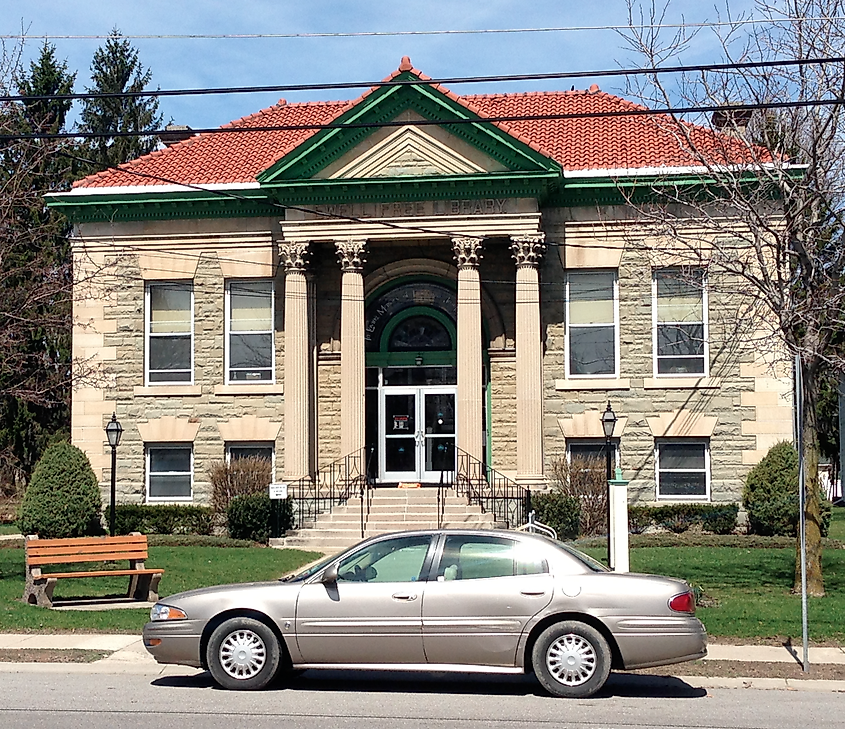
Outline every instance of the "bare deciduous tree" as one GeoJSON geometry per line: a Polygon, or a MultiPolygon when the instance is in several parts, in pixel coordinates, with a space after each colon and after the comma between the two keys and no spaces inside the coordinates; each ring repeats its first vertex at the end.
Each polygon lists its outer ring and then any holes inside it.
{"type": "MultiPolygon", "coordinates": [[[[635,77],[626,91],[652,108],[719,107],[709,119],[666,114],[644,118],[642,123],[656,125],[673,136],[688,168],[699,173],[700,184],[689,187],[662,183],[653,187],[648,200],[630,198],[638,216],[664,250],[668,248],[681,266],[700,267],[737,302],[737,322],[757,335],[750,344],[786,365],[799,354],[804,397],[802,417],[803,454],[807,493],[808,590],[810,595],[824,596],[819,491],[811,486],[817,482],[819,449],[817,411],[821,372],[827,368],[845,371],[845,351],[841,342],[845,315],[845,129],[842,100],[845,95],[845,64],[824,59],[842,58],[845,47],[845,2],[838,0],[758,0],[753,15],[764,23],[728,25],[718,30],[726,64],[799,60],[800,64],[731,68],[673,76],[656,73],[635,77]],[[713,133],[689,122],[717,128],[713,133]]],[[[669,6],[628,0],[631,30],[623,33],[629,47],[648,68],[677,64],[696,36],[681,30],[666,38],[658,27],[669,6]]],[[[801,584],[796,560],[796,589],[801,584]]]]}

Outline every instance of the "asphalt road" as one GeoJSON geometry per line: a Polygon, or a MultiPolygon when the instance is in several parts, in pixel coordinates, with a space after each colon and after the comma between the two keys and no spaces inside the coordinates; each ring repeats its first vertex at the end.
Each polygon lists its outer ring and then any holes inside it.
{"type": "Polygon", "coordinates": [[[776,729],[842,727],[843,697],[837,693],[796,692],[781,690],[733,689],[706,690],[692,687],[678,679],[657,679],[641,676],[613,676],[602,694],[585,701],[548,698],[531,679],[520,677],[429,676],[413,674],[346,674],[339,672],[311,672],[286,684],[260,692],[227,692],[215,688],[208,674],[157,677],[120,674],[82,674],[53,669],[49,672],[4,673],[0,675],[0,728],[9,729],[44,727],[67,729],[201,729],[230,728],[234,725],[254,729],[445,729],[571,727],[627,729],[636,727],[776,729]]]}

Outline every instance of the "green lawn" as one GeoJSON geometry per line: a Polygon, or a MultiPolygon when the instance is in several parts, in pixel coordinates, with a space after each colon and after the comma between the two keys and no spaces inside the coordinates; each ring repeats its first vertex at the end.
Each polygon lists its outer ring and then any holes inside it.
{"type": "MultiPolygon", "coordinates": [[[[246,548],[223,548],[208,546],[150,546],[147,566],[164,568],[165,572],[160,585],[160,595],[164,596],[197,587],[227,583],[275,579],[318,557],[316,553],[300,551],[250,547],[246,548]]],[[[128,632],[137,634],[148,619],[149,611],[145,609],[127,609],[95,612],[57,611],[26,605],[21,601],[24,585],[24,553],[21,547],[0,548],[0,632],[59,631],[128,632]]],[[[124,594],[128,584],[128,578],[82,578],[58,581],[54,597],[97,596],[124,594]]]]}
{"type": "Polygon", "coordinates": [[[11,534],[16,534],[20,532],[16,525],[12,524],[0,524],[0,535],[11,534]]]}
{"type": "Polygon", "coordinates": [[[829,532],[829,537],[837,540],[845,541],[845,507],[834,507],[832,511],[832,517],[829,532]]]}

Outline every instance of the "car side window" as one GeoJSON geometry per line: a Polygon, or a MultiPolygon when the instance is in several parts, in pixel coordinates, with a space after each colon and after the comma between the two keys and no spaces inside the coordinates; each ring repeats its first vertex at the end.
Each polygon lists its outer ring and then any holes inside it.
{"type": "Polygon", "coordinates": [[[428,535],[384,540],[368,545],[345,558],[338,564],[338,580],[372,583],[399,582],[413,582],[419,580],[431,539],[428,535]]]}
{"type": "Polygon", "coordinates": [[[495,537],[454,535],[446,538],[437,573],[437,581],[477,579],[546,573],[549,569],[546,560],[531,553],[527,546],[510,539],[495,537]]]}

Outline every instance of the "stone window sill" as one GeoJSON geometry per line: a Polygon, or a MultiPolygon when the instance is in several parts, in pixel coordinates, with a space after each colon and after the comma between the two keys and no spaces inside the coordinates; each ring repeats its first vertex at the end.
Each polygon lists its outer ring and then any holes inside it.
{"type": "Polygon", "coordinates": [[[156,386],[134,386],[133,393],[135,397],[198,397],[202,395],[202,388],[198,385],[160,385],[156,386]]]}
{"type": "Polygon", "coordinates": [[[695,377],[662,377],[658,378],[648,378],[644,379],[644,389],[718,389],[721,387],[721,378],[695,377]]]}
{"type": "Polygon", "coordinates": [[[282,384],[274,384],[264,383],[262,384],[248,384],[226,385],[219,385],[214,388],[214,396],[264,395],[280,395],[284,394],[284,388],[282,384]]]}
{"type": "Polygon", "coordinates": [[[585,379],[561,379],[555,380],[555,389],[559,391],[598,390],[630,390],[630,379],[626,378],[622,379],[583,378],[585,379]]]}

